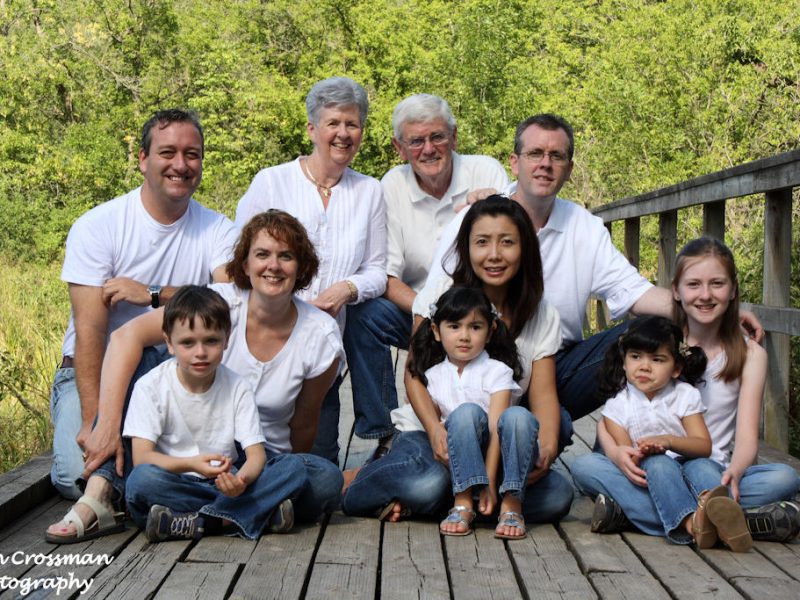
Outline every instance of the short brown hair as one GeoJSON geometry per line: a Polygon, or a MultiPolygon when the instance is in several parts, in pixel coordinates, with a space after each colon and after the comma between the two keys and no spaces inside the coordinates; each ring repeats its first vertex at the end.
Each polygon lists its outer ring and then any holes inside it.
{"type": "Polygon", "coordinates": [[[274,238],[287,244],[296,257],[298,264],[298,273],[292,292],[308,287],[319,269],[319,259],[304,227],[295,217],[283,211],[276,209],[271,209],[265,212],[256,215],[243,227],[238,241],[234,249],[232,260],[226,265],[226,273],[236,286],[244,290],[252,289],[252,285],[244,267],[254,240],[261,231],[265,231],[274,238]]]}
{"type": "Polygon", "coordinates": [[[190,329],[194,329],[194,321],[196,317],[201,319],[206,329],[215,329],[224,331],[226,339],[230,334],[231,330],[230,307],[218,292],[203,286],[188,285],[180,287],[165,306],[162,324],[162,330],[169,338],[176,322],[188,322],[190,329]]]}

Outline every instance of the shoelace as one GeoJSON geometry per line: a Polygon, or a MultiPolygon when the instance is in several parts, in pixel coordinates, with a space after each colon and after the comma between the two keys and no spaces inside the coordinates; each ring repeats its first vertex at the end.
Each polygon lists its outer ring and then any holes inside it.
{"type": "Polygon", "coordinates": [[[192,537],[195,532],[196,520],[198,516],[196,513],[191,515],[186,515],[178,517],[173,517],[170,527],[170,531],[171,535],[180,536],[187,536],[192,537]]]}

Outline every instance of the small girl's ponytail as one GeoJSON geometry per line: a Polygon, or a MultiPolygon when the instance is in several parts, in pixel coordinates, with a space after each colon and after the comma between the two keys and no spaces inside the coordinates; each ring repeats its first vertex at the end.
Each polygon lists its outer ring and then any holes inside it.
{"type": "Polygon", "coordinates": [[[421,323],[413,335],[410,341],[410,351],[406,367],[410,374],[427,386],[427,379],[424,374],[426,370],[435,364],[442,362],[446,356],[442,344],[436,340],[431,325],[432,322],[430,318],[425,318],[421,323]]]}
{"type": "Polygon", "coordinates": [[[681,374],[681,378],[690,384],[695,385],[703,381],[703,377],[707,364],[707,357],[703,349],[699,346],[693,346],[689,347],[682,344],[680,353],[681,357],[680,363],[683,367],[681,374]]]}

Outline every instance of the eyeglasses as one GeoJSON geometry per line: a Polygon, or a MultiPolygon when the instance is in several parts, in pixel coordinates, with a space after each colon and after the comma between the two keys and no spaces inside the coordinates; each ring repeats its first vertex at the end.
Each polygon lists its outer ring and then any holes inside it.
{"type": "Polygon", "coordinates": [[[446,144],[450,141],[449,135],[441,132],[436,132],[424,137],[415,137],[405,141],[406,146],[413,150],[418,150],[424,147],[426,141],[430,141],[432,145],[438,146],[446,144]]]}
{"type": "Polygon", "coordinates": [[[540,163],[546,155],[552,163],[560,165],[566,163],[569,159],[567,155],[563,153],[555,151],[556,152],[546,152],[540,149],[535,149],[520,154],[521,157],[533,163],[540,163]]]}

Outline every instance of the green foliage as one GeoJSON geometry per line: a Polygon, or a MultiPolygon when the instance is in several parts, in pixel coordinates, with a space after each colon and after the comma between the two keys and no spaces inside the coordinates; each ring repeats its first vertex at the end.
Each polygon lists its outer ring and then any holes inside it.
{"type": "MultiPolygon", "coordinates": [[[[155,109],[178,105],[198,110],[206,130],[205,174],[197,198],[232,217],[237,202],[258,170],[310,152],[303,99],[313,82],[332,75],[349,75],[367,87],[371,104],[365,139],[353,167],[377,178],[399,161],[391,145],[391,111],[399,99],[416,92],[438,93],[449,101],[458,120],[459,151],[487,153],[505,162],[512,145],[514,124],[537,111],[560,112],[575,125],[577,140],[576,168],[564,194],[590,207],[793,148],[800,136],[800,3],[753,0],[608,0],[600,3],[575,0],[245,0],[230,3],[187,0],[0,0],[0,255],[39,265],[58,264],[70,225],[82,212],[139,184],[137,153],[140,126],[155,109]]],[[[730,203],[727,240],[739,260],[744,298],[760,298],[761,199],[730,203]]],[[[647,277],[655,278],[656,219],[642,222],[642,266],[647,277]]],[[[681,215],[681,236],[699,232],[699,212],[681,215]]],[[[798,270],[794,268],[793,299],[798,304],[798,270]]]]}

